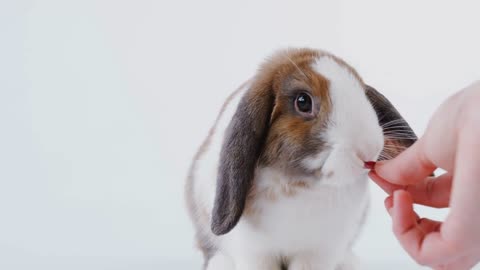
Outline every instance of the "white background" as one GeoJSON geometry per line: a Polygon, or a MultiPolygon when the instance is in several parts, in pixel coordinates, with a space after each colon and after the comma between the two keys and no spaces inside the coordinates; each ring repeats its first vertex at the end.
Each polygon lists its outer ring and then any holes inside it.
{"type": "MultiPolygon", "coordinates": [[[[382,92],[391,100],[420,135],[424,129],[429,117],[442,100],[480,77],[479,1],[234,1],[34,1],[0,0],[0,269],[200,269],[200,255],[193,250],[192,230],[183,205],[183,183],[191,157],[202,140],[226,96],[253,73],[259,63],[276,49],[288,46],[306,46],[328,50],[342,57],[355,67],[367,82],[382,92]]],[[[372,185],[372,212],[356,250],[371,269],[418,269],[397,244],[390,230],[390,221],[383,209],[384,194],[372,185]]],[[[445,212],[421,209],[422,213],[441,218],[445,212]]]]}

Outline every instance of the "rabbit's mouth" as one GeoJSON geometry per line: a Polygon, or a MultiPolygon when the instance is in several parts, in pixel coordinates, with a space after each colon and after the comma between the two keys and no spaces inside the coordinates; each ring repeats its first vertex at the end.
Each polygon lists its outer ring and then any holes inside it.
{"type": "MultiPolygon", "coordinates": [[[[340,178],[355,178],[355,179],[368,173],[368,169],[365,168],[365,162],[371,160],[375,160],[378,158],[380,150],[375,152],[371,151],[370,155],[365,155],[365,153],[357,151],[348,147],[334,146],[336,145],[325,148],[322,152],[307,157],[302,160],[301,165],[306,172],[311,175],[315,175],[318,180],[324,181],[335,176],[344,175],[340,178]]],[[[380,145],[377,149],[381,149],[380,145]]]]}
{"type": "MultiPolygon", "coordinates": [[[[352,149],[348,148],[337,147],[337,148],[332,149],[327,153],[323,153],[317,156],[316,163],[309,159],[307,165],[312,165],[314,164],[318,166],[316,174],[318,180],[323,184],[337,186],[342,186],[354,183],[362,179],[365,180],[369,170],[365,166],[366,157],[364,157],[352,149]]],[[[377,158],[379,153],[376,155],[368,158],[377,158]]]]}

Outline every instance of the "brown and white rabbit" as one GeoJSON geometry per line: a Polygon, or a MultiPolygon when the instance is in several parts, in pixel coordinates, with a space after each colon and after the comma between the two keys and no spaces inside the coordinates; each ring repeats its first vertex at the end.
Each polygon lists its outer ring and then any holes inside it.
{"type": "Polygon", "coordinates": [[[379,93],[365,84],[353,68],[340,59],[326,52],[309,49],[290,49],[276,53],[262,65],[255,76],[237,90],[228,98],[207,138],[194,158],[186,185],[186,197],[190,215],[196,230],[196,240],[205,257],[204,270],[296,270],[355,269],[351,247],[363,223],[369,201],[367,173],[363,162],[383,158],[391,158],[413,143],[415,136],[409,126],[390,103],[379,93]],[[388,136],[382,131],[384,126],[398,134],[407,136],[388,136]]]}

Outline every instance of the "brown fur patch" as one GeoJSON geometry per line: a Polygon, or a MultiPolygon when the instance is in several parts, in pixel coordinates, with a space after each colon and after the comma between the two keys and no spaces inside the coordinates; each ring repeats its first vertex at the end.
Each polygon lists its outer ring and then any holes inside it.
{"type": "Polygon", "coordinates": [[[321,151],[324,143],[315,135],[321,133],[326,126],[332,107],[329,91],[329,81],[312,69],[312,64],[320,57],[328,54],[317,51],[305,49],[299,49],[280,52],[273,56],[261,69],[262,76],[259,81],[270,82],[269,86],[275,94],[275,102],[270,121],[270,128],[260,160],[261,165],[277,166],[281,168],[296,171],[300,174],[307,173],[300,163],[302,159],[311,154],[321,151]],[[294,99],[300,91],[308,92],[312,97],[314,102],[314,119],[305,119],[296,112],[294,106],[294,99]]]}
{"type": "Polygon", "coordinates": [[[307,189],[309,185],[304,181],[295,181],[293,182],[283,183],[281,186],[282,195],[286,197],[292,197],[296,195],[298,191],[305,189],[307,189]]]}

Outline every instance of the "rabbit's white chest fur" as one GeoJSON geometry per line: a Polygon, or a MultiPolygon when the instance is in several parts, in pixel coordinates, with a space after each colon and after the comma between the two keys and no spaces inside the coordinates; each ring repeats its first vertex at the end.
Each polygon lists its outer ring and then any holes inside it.
{"type": "MultiPolygon", "coordinates": [[[[290,264],[299,256],[315,256],[326,267],[333,267],[350,256],[350,247],[359,229],[366,212],[368,201],[367,182],[366,175],[351,175],[357,179],[344,186],[339,186],[322,183],[321,179],[314,180],[309,187],[287,187],[289,179],[283,178],[271,169],[262,169],[255,180],[258,184],[258,189],[264,189],[264,193],[260,191],[252,210],[243,218],[232,232],[222,237],[219,245],[233,254],[239,254],[241,250],[247,250],[260,255],[281,258],[290,264]]],[[[341,181],[345,179],[329,179],[341,181]]]]}

